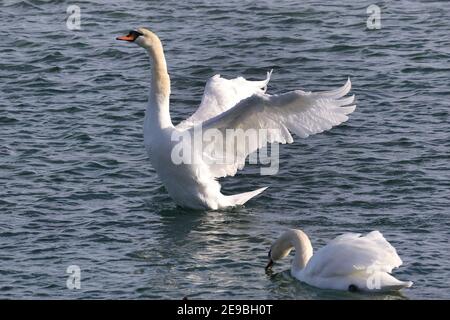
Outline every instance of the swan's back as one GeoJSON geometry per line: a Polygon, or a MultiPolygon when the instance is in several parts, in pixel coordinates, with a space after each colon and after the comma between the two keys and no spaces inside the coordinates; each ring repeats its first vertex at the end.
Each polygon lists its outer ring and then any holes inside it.
{"type": "Polygon", "coordinates": [[[392,269],[400,266],[402,262],[395,249],[383,236],[379,231],[373,231],[364,236],[353,233],[348,233],[337,237],[315,253],[306,266],[300,273],[301,280],[306,282],[323,288],[327,287],[331,289],[347,290],[352,288],[364,291],[377,290],[397,290],[401,288],[411,286],[412,282],[403,282],[396,279],[390,275],[392,269]]]}

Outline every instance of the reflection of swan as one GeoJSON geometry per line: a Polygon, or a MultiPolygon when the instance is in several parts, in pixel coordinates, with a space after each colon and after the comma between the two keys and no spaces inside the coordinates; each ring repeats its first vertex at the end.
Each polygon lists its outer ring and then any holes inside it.
{"type": "Polygon", "coordinates": [[[364,236],[353,233],[348,233],[337,237],[313,255],[313,249],[307,235],[300,230],[290,229],[282,234],[273,244],[269,253],[269,262],[266,269],[270,268],[274,261],[284,258],[295,248],[295,256],[291,268],[292,276],[310,285],[324,289],[374,291],[391,291],[413,286],[411,281],[399,281],[390,274],[393,268],[399,267],[402,263],[394,248],[386,240],[380,232],[373,231],[364,236]]]}
{"type": "Polygon", "coordinates": [[[150,56],[152,64],[152,76],[150,94],[144,124],[144,140],[149,152],[151,162],[172,198],[181,206],[197,209],[216,209],[240,205],[262,192],[265,188],[230,196],[223,195],[220,191],[220,185],[216,178],[232,175],[244,167],[246,157],[252,152],[264,146],[269,142],[289,143],[293,142],[290,131],[304,138],[312,134],[322,132],[347,120],[347,115],[354,111],[353,97],[342,98],[349,92],[351,85],[349,80],[342,88],[333,91],[313,93],[298,90],[278,95],[265,95],[265,89],[269,81],[270,73],[264,81],[248,81],[241,77],[229,80],[216,75],[207,82],[202,101],[197,111],[191,117],[174,127],[169,112],[170,81],[161,42],[155,34],[148,30],[141,28],[117,39],[133,42],[146,49],[150,56]],[[188,133],[191,137],[200,126],[204,132],[220,132],[224,138],[231,129],[251,130],[261,132],[265,129],[271,130],[265,138],[252,138],[248,144],[243,139],[234,144],[234,139],[225,139],[225,153],[217,160],[217,150],[223,153],[222,141],[213,140],[207,148],[195,148],[187,150],[196,159],[190,163],[183,162],[175,164],[172,153],[179,141],[173,141],[174,134],[188,133]],[[204,161],[214,159],[219,161],[204,161]]]}

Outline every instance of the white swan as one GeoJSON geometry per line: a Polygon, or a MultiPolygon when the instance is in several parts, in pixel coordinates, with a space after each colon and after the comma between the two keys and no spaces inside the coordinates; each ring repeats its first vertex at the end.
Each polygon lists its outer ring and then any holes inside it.
{"type": "Polygon", "coordinates": [[[353,233],[347,233],[337,237],[319,250],[313,256],[313,248],[307,235],[302,230],[289,229],[280,236],[273,244],[269,252],[269,261],[266,270],[272,267],[274,261],[279,260],[287,256],[294,247],[295,255],[291,267],[291,275],[301,281],[317,288],[356,291],[392,291],[413,286],[412,281],[399,281],[390,274],[392,269],[401,266],[402,262],[395,249],[383,236],[379,231],[373,231],[364,236],[353,233]]]}
{"type": "MultiPolygon", "coordinates": [[[[221,193],[217,178],[232,175],[244,167],[246,157],[252,152],[264,146],[269,142],[293,143],[290,131],[303,138],[329,129],[347,120],[347,115],[355,110],[354,96],[343,98],[349,91],[352,85],[349,80],[342,88],[332,91],[312,93],[298,90],[278,95],[265,95],[265,89],[269,81],[270,73],[264,81],[248,81],[241,77],[229,80],[216,75],[207,82],[204,94],[198,110],[189,118],[175,127],[172,123],[169,111],[170,82],[161,41],[155,34],[143,27],[117,39],[136,43],[147,51],[151,59],[152,67],[152,75],[149,99],[144,122],[144,140],[152,164],[170,195],[178,205],[195,209],[217,209],[243,204],[266,189],[262,188],[254,191],[228,196],[221,193]],[[174,134],[186,133],[194,135],[195,129],[201,126],[204,131],[211,130],[225,134],[228,129],[270,129],[267,139],[255,139],[250,147],[246,146],[245,141],[238,142],[230,149],[226,149],[224,157],[231,155],[232,162],[217,161],[213,163],[203,160],[214,158],[212,150],[222,149],[222,145],[218,143],[211,148],[193,148],[192,153],[196,160],[191,163],[174,163],[172,153],[179,141],[173,141],[174,134]]],[[[230,145],[228,138],[224,144],[230,145]]]]}

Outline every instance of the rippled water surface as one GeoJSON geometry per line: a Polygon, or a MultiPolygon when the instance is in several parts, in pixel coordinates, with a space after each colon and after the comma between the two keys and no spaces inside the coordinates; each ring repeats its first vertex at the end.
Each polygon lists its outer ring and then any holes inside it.
{"type": "Polygon", "coordinates": [[[368,31],[366,9],[372,1],[191,1],[190,5],[174,1],[70,1],[81,8],[81,30],[73,31],[66,29],[66,1],[10,0],[1,2],[0,86],[0,298],[228,298],[347,299],[450,298],[449,208],[450,204],[449,140],[450,4],[446,1],[380,1],[382,29],[368,31]],[[192,212],[175,207],[149,163],[143,147],[142,126],[149,84],[149,62],[143,49],[113,39],[138,26],[148,26],[163,39],[172,82],[171,112],[175,123],[191,114],[199,103],[206,79],[217,73],[230,78],[239,75],[252,79],[263,78],[267,70],[275,69],[268,91],[274,94],[293,89],[320,90],[336,88],[350,75],[359,106],[348,122],[327,132],[281,147],[281,168],[277,176],[260,176],[258,168],[251,165],[235,177],[222,180],[224,193],[232,194],[270,185],[262,196],[231,212],[192,212]],[[264,272],[268,248],[281,231],[290,227],[302,228],[309,234],[316,249],[343,232],[366,232],[378,228],[397,249],[405,264],[394,273],[400,278],[414,281],[414,287],[398,295],[378,295],[370,296],[314,289],[289,277],[289,260],[278,263],[271,275],[264,272]],[[66,289],[67,266],[79,265],[82,277],[80,290],[66,289]]]}

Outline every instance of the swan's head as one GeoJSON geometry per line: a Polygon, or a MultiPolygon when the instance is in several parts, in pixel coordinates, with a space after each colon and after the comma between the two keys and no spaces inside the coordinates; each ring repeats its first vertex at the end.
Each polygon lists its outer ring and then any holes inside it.
{"type": "Polygon", "coordinates": [[[294,229],[288,229],[273,243],[269,251],[268,255],[269,261],[266,267],[266,270],[272,267],[273,263],[278,260],[280,260],[288,256],[291,251],[295,247],[296,251],[300,251],[298,254],[307,262],[312,255],[312,248],[308,237],[303,231],[294,229]]]}
{"type": "Polygon", "coordinates": [[[292,230],[289,230],[289,231],[282,234],[272,245],[269,251],[268,255],[269,261],[266,267],[266,270],[272,267],[273,263],[278,260],[280,260],[288,256],[293,247],[291,240],[291,236],[292,236],[290,232],[288,232],[292,230]]]}
{"type": "Polygon", "coordinates": [[[116,40],[126,41],[131,42],[133,42],[142,47],[148,49],[150,49],[161,44],[161,43],[158,37],[154,33],[147,29],[143,28],[137,28],[139,29],[129,31],[128,35],[124,36],[117,37],[116,40]]]}

